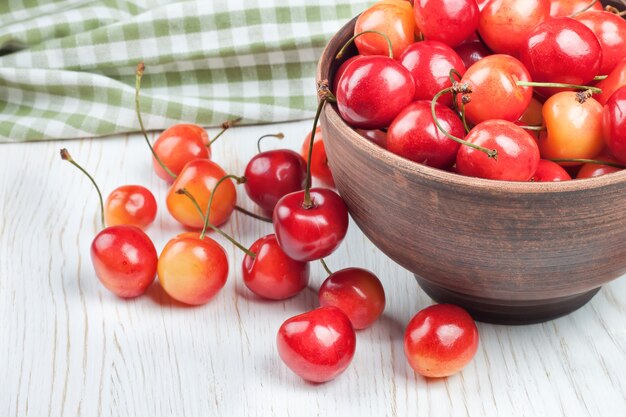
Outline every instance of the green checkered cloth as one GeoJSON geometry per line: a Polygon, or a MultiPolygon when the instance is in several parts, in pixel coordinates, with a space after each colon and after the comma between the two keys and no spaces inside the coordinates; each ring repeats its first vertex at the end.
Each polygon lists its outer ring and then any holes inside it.
{"type": "Polygon", "coordinates": [[[158,131],[182,120],[212,127],[234,116],[243,116],[243,123],[277,122],[311,117],[315,108],[315,67],[323,48],[333,33],[372,2],[348,0],[0,0],[0,141],[23,141],[101,136],[136,131],[139,127],[134,112],[134,76],[137,63],[144,61],[147,69],[142,84],[142,107],[146,128],[158,131]]]}

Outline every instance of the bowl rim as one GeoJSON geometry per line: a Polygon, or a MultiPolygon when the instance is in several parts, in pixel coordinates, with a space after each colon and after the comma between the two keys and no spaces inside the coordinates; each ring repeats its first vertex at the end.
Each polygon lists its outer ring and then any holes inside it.
{"type": "MultiPolygon", "coordinates": [[[[575,179],[557,182],[520,182],[486,179],[466,176],[446,171],[415,162],[395,154],[377,145],[359,134],[342,119],[335,104],[324,106],[323,114],[328,121],[341,128],[346,133],[348,139],[367,153],[370,157],[382,160],[387,164],[429,180],[434,180],[443,184],[481,191],[505,191],[520,194],[537,194],[577,192],[584,190],[597,189],[622,184],[626,185],[626,169],[621,171],[587,179],[575,179]]],[[[354,27],[358,15],[345,24],[327,43],[318,62],[316,73],[316,81],[330,80],[330,74],[331,64],[337,51],[330,50],[339,33],[348,27],[354,27]],[[326,69],[322,67],[325,62],[329,63],[326,69]]]]}

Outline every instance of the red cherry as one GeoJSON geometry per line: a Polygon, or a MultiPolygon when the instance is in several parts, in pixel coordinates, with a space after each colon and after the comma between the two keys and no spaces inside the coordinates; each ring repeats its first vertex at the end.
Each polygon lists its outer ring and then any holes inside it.
{"type": "Polygon", "coordinates": [[[614,156],[621,162],[626,164],[626,86],[622,86],[613,93],[608,101],[603,108],[603,116],[604,136],[607,146],[614,156]]]}
{"type": "Polygon", "coordinates": [[[320,306],[334,306],[341,309],[348,317],[355,329],[364,329],[371,326],[383,312],[385,305],[385,298],[384,289],[379,279],[372,272],[359,268],[346,268],[331,274],[323,283],[319,291],[319,300],[320,306]]]}
{"type": "MultiPolygon", "coordinates": [[[[500,119],[514,122],[518,120],[528,107],[532,97],[532,88],[517,85],[517,81],[530,81],[530,75],[522,63],[516,59],[507,55],[498,54],[487,56],[468,68],[461,81],[470,85],[472,92],[470,96],[471,102],[465,106],[467,120],[476,125],[483,121],[493,119],[500,119]]],[[[462,96],[458,95],[458,104],[460,109],[462,96]]]]}
{"type": "Polygon", "coordinates": [[[117,188],[110,193],[105,203],[104,214],[106,224],[110,226],[120,225],[124,224],[133,225],[143,229],[152,223],[156,217],[157,207],[156,201],[152,193],[145,187],[138,185],[125,185],[117,188]]]}
{"type": "MultiPolygon", "coordinates": [[[[453,85],[449,76],[451,68],[455,70],[462,76],[465,72],[465,66],[462,60],[454,50],[445,44],[437,41],[421,41],[413,44],[406,49],[399,59],[400,63],[410,71],[415,83],[415,100],[425,99],[430,100],[440,91],[453,85]]],[[[452,102],[451,96],[444,96],[440,101],[441,103],[450,106],[452,102]]]]}
{"type": "Polygon", "coordinates": [[[206,236],[202,240],[197,233],[184,233],[170,240],[163,249],[158,261],[158,270],[159,282],[167,294],[180,302],[191,305],[199,305],[204,304],[214,297],[225,284],[228,276],[228,262],[226,253],[222,246],[212,239],[206,236]]]}
{"type": "MultiPolygon", "coordinates": [[[[530,74],[533,81],[540,82],[566,83],[570,84],[583,85],[592,81],[599,71],[602,52],[599,42],[591,30],[581,23],[571,18],[550,18],[536,26],[530,33],[528,37],[520,46],[520,59],[530,74]]],[[[550,96],[561,89],[547,88],[538,89],[543,96],[550,96]]]]}
{"type": "Polygon", "coordinates": [[[626,58],[626,20],[616,14],[605,11],[590,10],[573,17],[590,29],[595,35],[601,46],[602,54],[602,58],[599,70],[599,74],[607,74],[611,72],[620,61],[626,58]]]}
{"type": "MultiPolygon", "coordinates": [[[[431,101],[422,100],[413,103],[404,109],[396,118],[388,129],[386,146],[388,150],[413,161],[441,169],[449,169],[454,164],[460,144],[446,137],[437,127],[434,123],[431,112],[431,101]]],[[[464,137],[465,131],[462,122],[455,112],[443,105],[437,103],[435,109],[437,118],[447,132],[457,137],[464,137]]]]}
{"type": "MultiPolygon", "coordinates": [[[[589,6],[590,2],[589,0],[550,0],[550,15],[554,17],[568,17],[574,14],[582,11],[589,6]]],[[[591,10],[603,10],[601,2],[597,1],[592,7],[591,10]]]]}
{"type": "Polygon", "coordinates": [[[411,320],[407,326],[404,338],[404,350],[409,363],[414,370],[426,377],[446,377],[459,371],[467,365],[473,358],[478,348],[479,336],[476,324],[468,313],[460,307],[448,304],[438,304],[426,308],[417,313],[411,320]]]}
{"type": "Polygon", "coordinates": [[[342,63],[339,67],[335,73],[333,78],[332,89],[331,91],[336,95],[338,87],[340,80],[348,66],[354,61],[364,56],[362,55],[356,55],[349,58],[342,63]]]}
{"type": "Polygon", "coordinates": [[[485,57],[491,55],[491,51],[479,40],[476,41],[466,42],[456,47],[454,50],[462,60],[466,68],[468,68],[472,65],[480,60],[485,57]]]}
{"type": "Polygon", "coordinates": [[[244,186],[249,197],[264,210],[271,213],[279,199],[287,194],[304,188],[306,179],[306,162],[298,153],[285,149],[261,152],[254,156],[247,164],[244,175],[246,179],[244,186]]]}
{"type": "Polygon", "coordinates": [[[534,27],[549,17],[550,5],[550,0],[492,0],[487,3],[481,12],[478,27],[478,31],[484,43],[493,51],[500,54],[508,54],[512,56],[517,56],[520,47],[534,27]]]}
{"type": "Polygon", "coordinates": [[[456,168],[458,173],[463,175],[491,179],[514,181],[529,181],[536,171],[540,158],[537,144],[530,134],[523,129],[513,123],[501,120],[488,120],[477,125],[467,134],[465,141],[490,149],[494,149],[498,151],[497,159],[490,158],[483,152],[467,146],[460,146],[457,157],[456,168]]]}
{"type": "Polygon", "coordinates": [[[276,340],[279,355],[285,364],[295,373],[307,381],[320,383],[329,381],[335,378],[345,370],[351,362],[355,352],[356,344],[356,336],[349,319],[341,310],[335,307],[330,306],[320,308],[291,318],[285,321],[279,329],[276,340]]]}
{"type": "MultiPolygon", "coordinates": [[[[189,162],[196,159],[210,159],[211,153],[208,134],[202,127],[192,124],[176,124],[165,130],[154,143],[153,147],[154,151],[164,164],[176,175],[180,174],[185,165],[189,162]]],[[[174,178],[164,170],[153,156],[153,166],[156,173],[159,177],[170,183],[174,182],[174,178]]]]}
{"type": "Polygon", "coordinates": [[[470,34],[476,30],[478,24],[479,10],[475,0],[416,0],[414,3],[414,11],[416,24],[424,36],[425,40],[433,40],[442,42],[452,47],[456,46],[466,39],[470,34]]]}
{"type": "Polygon", "coordinates": [[[392,58],[381,56],[364,56],[348,65],[339,82],[336,96],[338,109],[343,119],[353,127],[367,129],[378,129],[387,127],[400,111],[412,101],[415,93],[415,87],[413,79],[409,71],[392,58]]]}
{"type": "MultiPolygon", "coordinates": [[[[311,175],[328,187],[334,187],[335,185],[329,165],[322,134],[321,127],[316,127],[312,153],[310,163],[311,175]]],[[[309,158],[309,149],[311,133],[309,132],[305,138],[301,148],[301,156],[306,162],[309,158]]]]}
{"type": "Polygon", "coordinates": [[[246,254],[243,261],[243,279],[246,286],[254,293],[262,297],[274,300],[282,300],[295,296],[308,285],[310,268],[308,263],[293,260],[286,255],[280,247],[274,233],[256,240],[249,250],[254,253],[255,257],[246,254]]]}
{"type": "Polygon", "coordinates": [[[549,160],[541,159],[538,164],[536,171],[531,180],[531,181],[536,182],[554,182],[571,180],[571,177],[567,171],[562,167],[558,164],[554,162],[549,160]]]}
{"type": "Polygon", "coordinates": [[[325,257],[332,253],[340,244],[346,235],[348,226],[348,213],[346,205],[340,196],[332,190],[323,188],[312,188],[310,192],[312,207],[305,207],[303,203],[305,196],[304,190],[285,195],[277,204],[273,214],[273,222],[276,236],[279,244],[283,251],[291,258],[298,261],[310,261],[325,257]]]}
{"type": "Polygon", "coordinates": [[[383,148],[386,148],[387,133],[381,130],[370,130],[356,129],[357,133],[374,143],[383,148]]]}
{"type": "Polygon", "coordinates": [[[108,290],[120,297],[127,298],[135,297],[143,294],[153,281],[157,270],[157,252],[150,238],[138,227],[130,225],[119,225],[105,228],[97,234],[91,245],[91,257],[97,277],[108,290]]]}
{"type": "MultiPolygon", "coordinates": [[[[576,179],[580,179],[591,178],[600,176],[620,171],[623,169],[612,165],[606,165],[595,163],[584,163],[580,168],[576,176],[576,179]]],[[[595,161],[604,161],[608,163],[615,164],[621,163],[609,152],[605,150],[602,154],[594,158],[595,161]]]]}
{"type": "Polygon", "coordinates": [[[602,94],[595,94],[593,97],[599,102],[600,102],[603,106],[615,91],[622,86],[626,85],[626,59],[622,59],[617,65],[610,73],[607,78],[601,81],[596,86],[602,90],[602,94]]]}

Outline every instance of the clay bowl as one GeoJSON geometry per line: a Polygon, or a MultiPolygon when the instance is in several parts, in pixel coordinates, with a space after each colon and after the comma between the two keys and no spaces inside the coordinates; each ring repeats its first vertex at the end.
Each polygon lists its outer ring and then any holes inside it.
{"type": "MultiPolygon", "coordinates": [[[[422,289],[437,302],[454,303],[467,309],[477,320],[498,323],[521,324],[545,321],[561,316],[581,307],[597,293],[602,285],[626,273],[626,170],[594,179],[554,183],[518,183],[465,177],[414,163],[391,153],[360,136],[341,119],[334,105],[326,105],[321,116],[321,124],[329,161],[338,190],[348,205],[352,218],[365,234],[382,252],[413,273],[422,289]]],[[[319,63],[317,80],[331,79],[340,62],[334,60],[335,54],[353,33],[354,19],[341,29],[328,44],[319,63]]]]}

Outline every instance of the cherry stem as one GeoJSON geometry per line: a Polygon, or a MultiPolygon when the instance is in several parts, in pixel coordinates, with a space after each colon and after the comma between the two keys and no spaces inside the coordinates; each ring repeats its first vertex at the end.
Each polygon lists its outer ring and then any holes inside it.
{"type": "Polygon", "coordinates": [[[323,258],[320,258],[320,261],[324,269],[328,275],[332,275],[333,273],[328,266],[323,258]]]}
{"type": "Polygon", "coordinates": [[[389,58],[393,58],[393,48],[392,43],[388,36],[381,32],[374,30],[366,30],[356,34],[345,43],[344,45],[336,55],[335,59],[341,59],[344,54],[347,48],[353,43],[355,39],[362,35],[366,34],[371,33],[377,34],[384,37],[387,43],[388,47],[388,52],[389,58]]]}
{"type": "Polygon", "coordinates": [[[144,73],[145,67],[144,63],[140,62],[137,66],[136,72],[135,95],[135,107],[138,120],[143,134],[147,144],[152,154],[155,159],[167,174],[173,178],[177,178],[177,175],[172,172],[161,160],[154,150],[147,135],[142,118],[140,108],[140,94],[141,80],[144,73]]]}
{"type": "Polygon", "coordinates": [[[572,18],[577,16],[585,12],[593,7],[598,1],[599,0],[592,0],[591,2],[582,9],[568,16],[570,18],[572,18]]]}
{"type": "Polygon", "coordinates": [[[463,100],[461,103],[461,117],[464,128],[466,133],[469,133],[470,129],[467,123],[466,118],[465,103],[463,100]]]}
{"type": "Polygon", "coordinates": [[[575,89],[582,90],[588,90],[594,94],[601,94],[602,90],[596,87],[570,84],[562,83],[535,82],[529,81],[517,81],[516,85],[520,86],[535,87],[561,88],[575,89]]]}
{"type": "Polygon", "coordinates": [[[259,138],[257,141],[257,147],[258,153],[262,153],[261,148],[260,146],[261,142],[264,138],[271,137],[278,138],[276,139],[281,140],[284,138],[284,134],[281,132],[274,134],[267,134],[260,137],[259,138]]]}
{"type": "Polygon", "coordinates": [[[587,163],[591,164],[604,165],[621,169],[626,169],[626,166],[618,163],[607,161],[596,160],[590,159],[581,159],[573,158],[575,159],[563,158],[558,158],[554,159],[549,159],[552,161],[558,163],[587,163]]]}
{"type": "MultiPolygon", "coordinates": [[[[191,201],[205,223],[209,225],[213,230],[228,240],[241,250],[248,255],[252,257],[256,257],[256,255],[248,249],[243,246],[239,242],[222,230],[211,223],[207,221],[208,216],[205,216],[202,210],[194,196],[190,192],[184,188],[176,190],[176,193],[187,196],[191,201]]],[[[204,239],[204,229],[200,236],[200,240],[204,239]]]]}
{"type": "Polygon", "coordinates": [[[600,81],[605,79],[608,78],[608,75],[599,75],[594,77],[594,81],[600,81]]]}
{"type": "Polygon", "coordinates": [[[443,94],[455,92],[461,92],[464,94],[468,94],[469,85],[459,85],[459,83],[455,82],[452,87],[442,90],[434,96],[431,102],[431,114],[434,122],[438,129],[447,137],[454,141],[485,153],[490,158],[497,160],[498,153],[496,149],[491,150],[489,149],[472,143],[452,135],[443,128],[436,115],[435,108],[437,101],[443,94]]]}
{"type": "MultiPolygon", "coordinates": [[[[210,224],[209,220],[212,203],[218,187],[225,181],[229,179],[235,179],[238,184],[245,183],[246,179],[242,177],[239,177],[235,175],[230,174],[226,175],[219,180],[218,181],[212,191],[208,204],[206,212],[205,221],[200,237],[202,239],[206,235],[207,228],[210,224]]],[[[215,230],[213,226],[211,227],[215,230]]]]}
{"type": "MultiPolygon", "coordinates": [[[[449,72],[449,79],[452,85],[456,82],[455,76],[458,76],[459,80],[458,79],[459,83],[462,78],[462,76],[456,69],[452,68],[449,72]]],[[[457,112],[459,111],[457,101],[457,92],[453,92],[452,105],[454,110],[457,112]]]]}
{"type": "Polygon", "coordinates": [[[236,204],[235,209],[235,210],[255,219],[269,223],[273,223],[272,219],[256,214],[241,207],[237,205],[236,204]]]}
{"type": "Polygon", "coordinates": [[[225,133],[225,131],[232,127],[241,121],[242,119],[241,117],[237,117],[237,118],[223,122],[221,126],[222,130],[207,144],[207,147],[210,147],[221,135],[225,133]]]}
{"type": "Polygon", "coordinates": [[[526,130],[535,131],[545,131],[548,129],[544,126],[540,126],[526,125],[517,125],[521,128],[526,130]]]}
{"type": "Polygon", "coordinates": [[[64,148],[60,150],[60,155],[62,159],[67,161],[73,165],[77,168],[84,174],[88,177],[94,186],[98,194],[101,212],[101,218],[102,228],[106,227],[104,215],[104,209],[103,198],[100,190],[96,182],[92,176],[80,165],[76,162],[74,160],[67,149],[64,148]]]}

